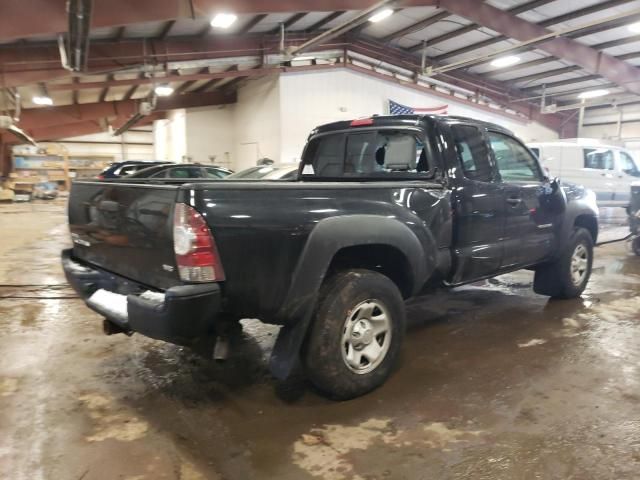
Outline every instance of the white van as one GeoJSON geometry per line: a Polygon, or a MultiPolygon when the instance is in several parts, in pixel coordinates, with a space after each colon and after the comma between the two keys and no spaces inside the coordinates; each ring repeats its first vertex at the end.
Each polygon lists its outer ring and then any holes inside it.
{"type": "Polygon", "coordinates": [[[538,157],[551,176],[556,177],[585,186],[595,192],[600,206],[623,206],[629,204],[631,184],[640,177],[640,169],[638,163],[629,151],[617,146],[604,145],[597,140],[580,139],[549,142],[532,143],[527,145],[538,157]]]}

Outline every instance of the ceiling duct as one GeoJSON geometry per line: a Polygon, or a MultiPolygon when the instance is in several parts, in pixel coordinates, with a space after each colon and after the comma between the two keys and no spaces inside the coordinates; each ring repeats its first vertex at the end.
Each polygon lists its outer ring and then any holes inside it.
{"type": "Polygon", "coordinates": [[[59,43],[61,59],[63,67],[70,71],[79,72],[86,71],[89,47],[89,36],[91,24],[91,18],[93,7],[93,0],[68,0],[67,4],[68,18],[68,31],[65,44],[59,43]]]}

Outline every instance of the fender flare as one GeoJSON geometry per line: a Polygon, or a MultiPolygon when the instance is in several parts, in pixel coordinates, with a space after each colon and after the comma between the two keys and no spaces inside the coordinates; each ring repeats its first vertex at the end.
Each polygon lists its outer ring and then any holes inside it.
{"type": "Polygon", "coordinates": [[[334,256],[343,248],[363,245],[384,245],[394,247],[404,255],[410,268],[411,284],[411,296],[418,292],[436,267],[436,242],[428,232],[422,242],[408,226],[397,219],[375,215],[347,215],[327,218],[319,222],[310,234],[293,274],[289,289],[282,307],[277,316],[283,323],[270,359],[270,370],[276,378],[286,378],[294,366],[311,321],[318,294],[334,256]]]}

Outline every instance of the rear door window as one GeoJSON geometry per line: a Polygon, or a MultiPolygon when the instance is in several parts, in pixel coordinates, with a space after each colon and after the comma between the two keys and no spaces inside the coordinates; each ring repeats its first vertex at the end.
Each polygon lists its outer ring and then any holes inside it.
{"type": "Polygon", "coordinates": [[[612,150],[602,149],[585,148],[583,149],[584,163],[584,168],[604,170],[614,170],[614,159],[612,150]]]}
{"type": "Polygon", "coordinates": [[[494,172],[489,158],[489,154],[486,143],[481,132],[477,127],[469,125],[452,125],[452,130],[457,154],[465,177],[471,180],[486,182],[492,181],[494,177],[494,172]]]}

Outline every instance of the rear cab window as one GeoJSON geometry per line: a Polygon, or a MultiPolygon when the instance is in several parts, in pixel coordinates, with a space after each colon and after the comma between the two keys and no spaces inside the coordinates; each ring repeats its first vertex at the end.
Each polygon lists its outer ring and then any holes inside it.
{"type": "Polygon", "coordinates": [[[381,180],[402,178],[419,179],[434,179],[436,171],[436,164],[434,156],[430,154],[431,150],[424,140],[424,133],[417,129],[379,127],[323,134],[311,139],[308,143],[303,156],[302,178],[339,178],[376,179],[381,180]]]}

